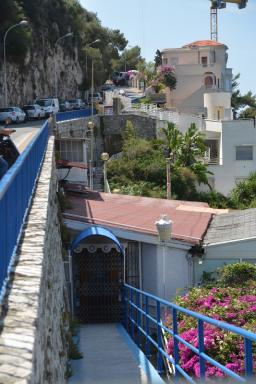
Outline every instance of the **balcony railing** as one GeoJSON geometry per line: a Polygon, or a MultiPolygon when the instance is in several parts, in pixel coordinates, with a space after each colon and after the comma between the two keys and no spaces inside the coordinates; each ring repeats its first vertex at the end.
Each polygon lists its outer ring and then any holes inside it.
{"type": "Polygon", "coordinates": [[[32,141],[0,181],[0,293],[0,303],[5,290],[6,280],[12,260],[15,255],[16,249],[22,230],[23,223],[27,213],[41,166],[48,141],[48,123],[47,120],[32,141]]]}
{"type": "MultiPolygon", "coordinates": [[[[124,313],[123,322],[126,329],[134,340],[145,352],[147,357],[151,356],[153,348],[157,350],[157,368],[159,372],[163,372],[163,366],[164,360],[169,362],[173,369],[174,379],[181,379],[181,382],[194,383],[198,382],[194,378],[189,376],[181,366],[180,357],[181,346],[189,348],[199,358],[200,372],[200,383],[206,379],[206,363],[210,364],[223,372],[227,377],[232,379],[232,382],[245,382],[249,381],[253,374],[253,352],[252,345],[256,340],[256,334],[235,326],[229,324],[200,314],[184,308],[155,296],[125,284],[123,297],[124,305],[124,313]],[[244,367],[245,375],[241,376],[226,367],[205,353],[204,328],[204,324],[209,324],[215,327],[220,328],[243,338],[244,342],[244,367]],[[192,319],[197,319],[198,348],[186,341],[179,335],[178,324],[178,318],[181,313],[188,316],[192,319]],[[172,356],[169,355],[163,345],[162,336],[163,332],[167,333],[173,340],[174,351],[172,356]],[[172,321],[172,327],[169,327],[162,322],[162,315],[167,312],[171,313],[172,321]],[[152,327],[156,332],[156,337],[152,337],[152,327]]],[[[249,382],[256,382],[254,380],[249,382]]]]}

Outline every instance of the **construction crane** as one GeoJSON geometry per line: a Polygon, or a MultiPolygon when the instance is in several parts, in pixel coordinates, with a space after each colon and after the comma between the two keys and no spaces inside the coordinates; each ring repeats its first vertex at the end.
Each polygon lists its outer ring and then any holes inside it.
{"type": "Polygon", "coordinates": [[[218,41],[218,10],[221,9],[226,8],[227,3],[233,3],[237,4],[239,9],[244,9],[247,5],[248,0],[210,0],[211,2],[211,40],[218,41]]]}

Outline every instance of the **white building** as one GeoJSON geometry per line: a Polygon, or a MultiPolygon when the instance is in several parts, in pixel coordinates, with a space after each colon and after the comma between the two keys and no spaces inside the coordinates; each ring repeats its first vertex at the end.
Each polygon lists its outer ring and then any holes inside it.
{"type": "Polygon", "coordinates": [[[213,277],[218,267],[233,263],[246,262],[256,264],[256,257],[255,253],[256,241],[256,209],[249,209],[235,211],[222,215],[218,215],[213,217],[203,242],[204,253],[201,260],[195,261],[194,268],[194,284],[199,283],[202,277],[203,272],[213,273],[213,277]]]}
{"type": "Polygon", "coordinates": [[[75,246],[72,256],[73,262],[73,278],[74,310],[77,315],[88,320],[88,316],[97,317],[98,321],[105,320],[107,308],[114,305],[115,310],[113,315],[118,317],[118,310],[121,302],[120,287],[124,281],[129,284],[167,299],[171,299],[193,285],[194,265],[193,261],[196,257],[198,247],[202,243],[204,235],[212,218],[212,214],[218,212],[225,213],[221,210],[213,210],[205,203],[170,200],[94,192],[85,192],[87,193],[68,197],[71,207],[66,209],[63,215],[65,223],[71,233],[71,239],[80,238],[79,247],[75,246]],[[155,223],[164,212],[173,222],[171,239],[164,242],[159,241],[158,234],[155,223]],[[113,241],[113,235],[125,250],[125,258],[120,254],[120,250],[113,241]],[[94,233],[87,237],[79,236],[84,232],[93,227],[94,233]],[[103,235],[106,230],[111,232],[111,239],[103,235]]]}
{"type": "Polygon", "coordinates": [[[256,132],[254,120],[233,120],[233,115],[231,107],[232,83],[232,69],[226,67],[227,61],[227,46],[218,42],[207,40],[190,43],[182,48],[166,49],[162,51],[163,64],[174,66],[177,79],[176,89],[169,93],[167,106],[169,110],[162,119],[175,122],[178,128],[183,132],[188,128],[191,122],[195,122],[197,126],[205,135],[206,144],[210,148],[209,169],[213,174],[209,181],[215,189],[227,196],[237,182],[248,177],[251,172],[256,170],[256,132]]]}

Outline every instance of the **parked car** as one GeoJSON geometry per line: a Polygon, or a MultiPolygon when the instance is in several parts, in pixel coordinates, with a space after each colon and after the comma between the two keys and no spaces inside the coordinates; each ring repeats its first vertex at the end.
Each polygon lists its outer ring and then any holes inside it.
{"type": "Polygon", "coordinates": [[[26,118],[26,115],[24,111],[23,111],[18,107],[9,107],[7,108],[1,108],[0,111],[0,121],[3,122],[10,122],[15,123],[24,122],[26,118]]]}
{"type": "Polygon", "coordinates": [[[34,103],[40,105],[41,108],[43,108],[46,114],[46,117],[48,117],[52,115],[53,113],[57,113],[59,110],[59,102],[57,98],[37,98],[34,103]]]}
{"type": "Polygon", "coordinates": [[[67,101],[70,103],[70,104],[73,110],[81,109],[85,108],[85,103],[81,100],[83,99],[77,98],[75,99],[71,99],[67,101]]]}
{"type": "Polygon", "coordinates": [[[60,101],[59,105],[59,109],[61,112],[68,111],[72,110],[73,109],[71,103],[70,105],[69,101],[65,100],[61,101],[60,101]]]}
{"type": "Polygon", "coordinates": [[[120,86],[124,86],[128,85],[129,75],[127,72],[119,72],[115,71],[112,76],[112,79],[115,85],[120,86]]]}
{"type": "Polygon", "coordinates": [[[37,104],[33,104],[35,105],[25,105],[23,108],[23,110],[26,114],[27,119],[37,119],[44,118],[46,115],[45,111],[37,104]]]}
{"type": "Polygon", "coordinates": [[[99,92],[94,92],[96,93],[91,94],[93,93],[89,93],[88,96],[88,104],[91,104],[91,102],[96,103],[100,103],[100,105],[103,101],[102,97],[99,92]]]}
{"type": "Polygon", "coordinates": [[[106,84],[106,83],[102,85],[100,89],[101,92],[109,91],[113,91],[115,87],[114,84],[106,84]]]}

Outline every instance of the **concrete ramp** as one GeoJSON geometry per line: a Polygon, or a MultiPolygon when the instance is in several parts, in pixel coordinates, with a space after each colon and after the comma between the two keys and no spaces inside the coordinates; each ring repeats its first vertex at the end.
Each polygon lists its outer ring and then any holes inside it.
{"type": "Polygon", "coordinates": [[[155,384],[164,384],[164,382],[142,352],[138,348],[120,324],[90,324],[79,327],[79,349],[83,354],[83,359],[72,361],[72,366],[73,376],[68,380],[69,384],[155,384]]]}

